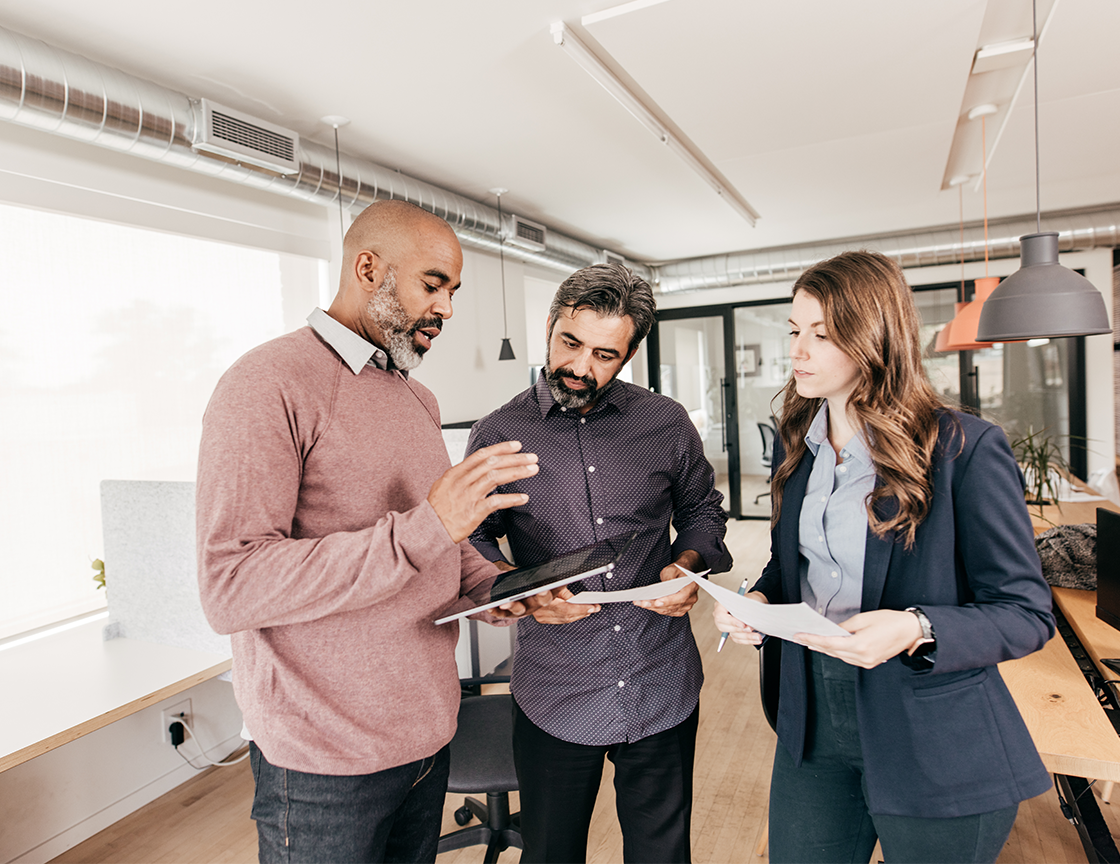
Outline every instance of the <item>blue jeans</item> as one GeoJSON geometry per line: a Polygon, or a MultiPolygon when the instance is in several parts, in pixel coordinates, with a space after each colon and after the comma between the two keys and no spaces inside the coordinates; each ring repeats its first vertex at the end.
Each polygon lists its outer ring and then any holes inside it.
{"type": "Polygon", "coordinates": [[[445,747],[434,756],[368,775],[343,776],[310,774],[277,767],[269,763],[256,744],[250,743],[250,759],[256,785],[251,816],[257,822],[260,864],[307,862],[435,862],[448,779],[449,747],[445,747]]]}
{"type": "Polygon", "coordinates": [[[835,864],[839,862],[868,862],[878,838],[885,861],[897,864],[908,862],[995,862],[1014,824],[1018,806],[969,816],[934,818],[877,815],[869,812],[855,700],[856,668],[829,656],[811,652],[812,696],[806,752],[799,768],[779,741],[772,771],[769,820],[769,859],[772,864],[835,864]]]}

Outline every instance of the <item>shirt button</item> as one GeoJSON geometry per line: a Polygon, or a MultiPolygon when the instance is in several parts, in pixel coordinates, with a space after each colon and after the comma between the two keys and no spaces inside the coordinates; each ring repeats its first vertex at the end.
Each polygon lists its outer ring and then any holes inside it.
{"type": "Polygon", "coordinates": [[[587,471],[593,473],[595,471],[595,467],[593,466],[588,466],[588,467],[587,471]]]}
{"type": "Polygon", "coordinates": [[[846,466],[841,465],[837,469],[839,473],[845,473],[847,469],[846,470],[846,466]]]}
{"type": "Polygon", "coordinates": [[[615,632],[619,632],[621,629],[620,625],[615,625],[613,629],[614,629],[615,632]]]}
{"type": "Polygon", "coordinates": [[[602,525],[603,524],[603,520],[601,517],[596,519],[596,524],[602,525]]]}
{"type": "Polygon", "coordinates": [[[832,571],[829,575],[833,578],[838,578],[838,574],[836,571],[832,571]]]}
{"type": "Polygon", "coordinates": [[[580,421],[581,424],[585,424],[586,423],[586,419],[585,418],[581,418],[580,421]]]}
{"type": "Polygon", "coordinates": [[[566,412],[567,410],[567,408],[562,406],[560,410],[562,411],[560,412],[566,412]]]}
{"type": "Polygon", "coordinates": [[[818,611],[819,614],[823,614],[823,607],[818,607],[817,611],[818,611]]]}
{"type": "Polygon", "coordinates": [[[820,542],[824,542],[824,538],[823,535],[818,535],[818,541],[820,542]]]}
{"type": "Polygon", "coordinates": [[[617,686],[621,688],[625,686],[625,682],[623,681],[619,681],[617,686]]]}
{"type": "Polygon", "coordinates": [[[821,498],[821,502],[823,503],[827,503],[827,496],[822,496],[821,498]]]}
{"type": "Polygon", "coordinates": [[[606,578],[609,579],[613,578],[613,573],[608,572],[607,574],[606,572],[606,578]]]}

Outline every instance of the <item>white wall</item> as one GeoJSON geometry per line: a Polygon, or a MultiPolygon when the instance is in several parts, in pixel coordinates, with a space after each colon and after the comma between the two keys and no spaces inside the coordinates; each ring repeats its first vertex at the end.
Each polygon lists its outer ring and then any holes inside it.
{"type": "MultiPolygon", "coordinates": [[[[55,857],[197,774],[170,745],[161,740],[161,710],[190,697],[195,720],[191,727],[210,749],[206,755],[215,762],[240,747],[241,715],[233,699],[231,683],[213,679],[0,774],[0,801],[4,801],[0,837],[0,862],[38,863],[55,857]]],[[[189,739],[179,750],[187,757],[198,757],[198,748],[189,739]]],[[[201,759],[191,758],[196,765],[204,765],[201,759]]]]}

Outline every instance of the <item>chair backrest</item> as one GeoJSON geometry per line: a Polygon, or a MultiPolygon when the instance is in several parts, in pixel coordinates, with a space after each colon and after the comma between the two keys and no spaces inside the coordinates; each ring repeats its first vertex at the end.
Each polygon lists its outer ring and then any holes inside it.
{"type": "Polygon", "coordinates": [[[757,422],[762,442],[762,449],[761,464],[765,467],[770,467],[772,463],[773,449],[773,445],[776,434],[775,428],[769,424],[764,422],[757,422]]]}

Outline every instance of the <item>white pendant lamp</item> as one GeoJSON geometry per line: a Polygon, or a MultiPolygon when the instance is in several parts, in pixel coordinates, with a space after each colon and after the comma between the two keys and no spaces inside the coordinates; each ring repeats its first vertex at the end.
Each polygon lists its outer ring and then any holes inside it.
{"type": "Polygon", "coordinates": [[[1036,194],[1036,222],[1038,233],[1021,236],[1021,268],[1002,282],[984,303],[976,336],[979,341],[1001,342],[1040,338],[1067,337],[1111,333],[1112,329],[1102,295],[1087,279],[1058,263],[1058,232],[1041,232],[1039,164],[1037,33],[1036,2],[1031,2],[1034,21],[1034,83],[1036,194]]]}

